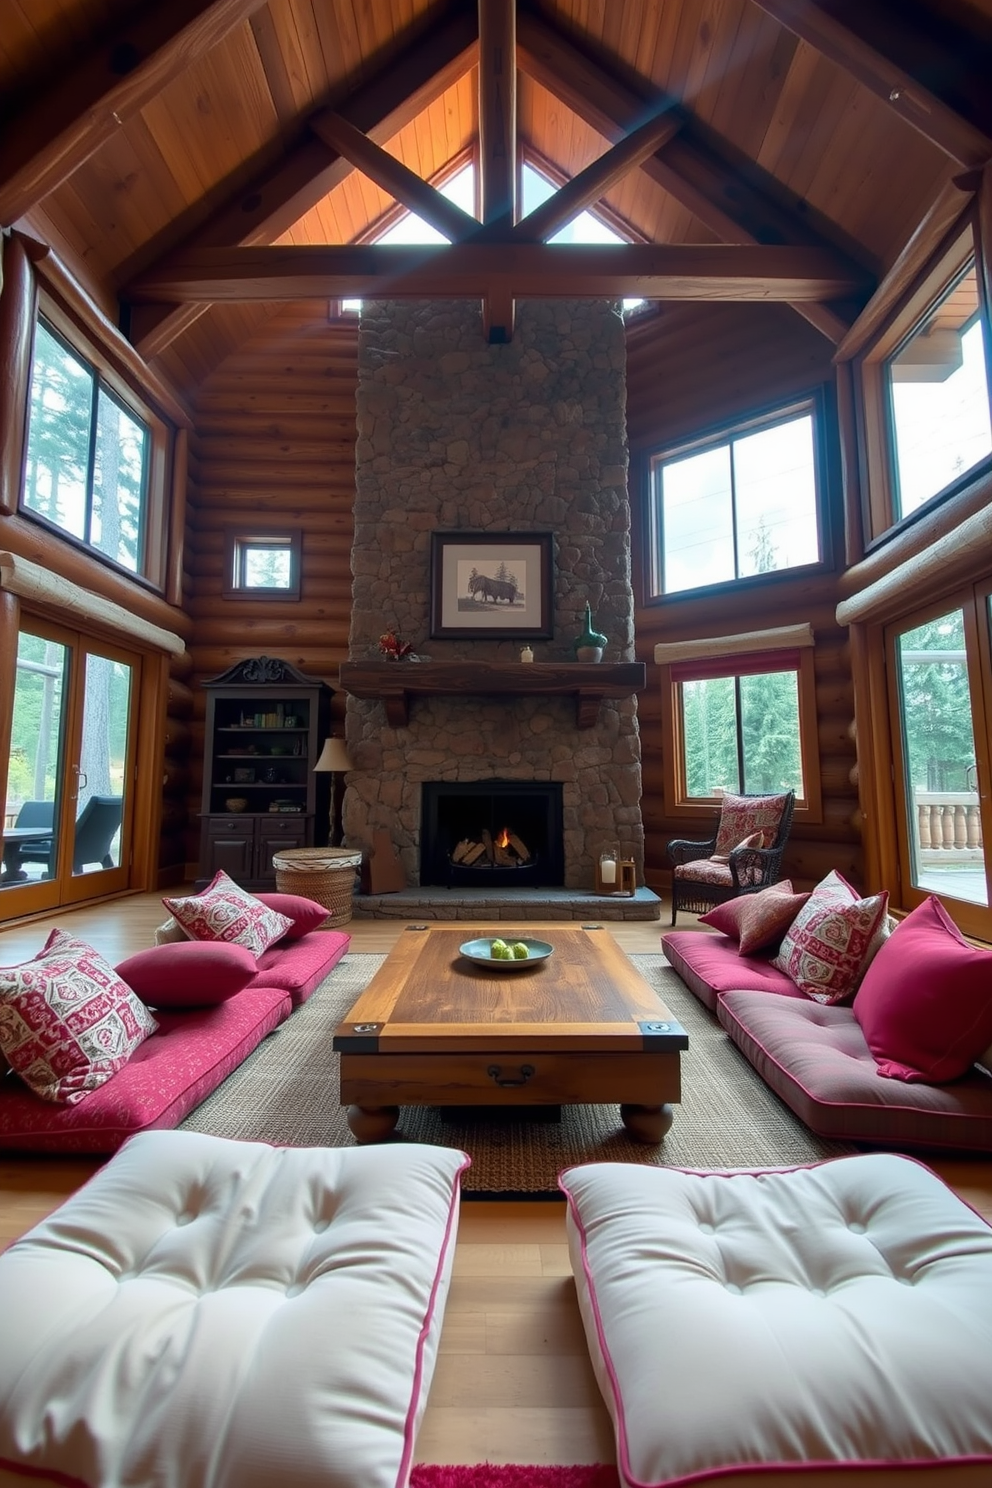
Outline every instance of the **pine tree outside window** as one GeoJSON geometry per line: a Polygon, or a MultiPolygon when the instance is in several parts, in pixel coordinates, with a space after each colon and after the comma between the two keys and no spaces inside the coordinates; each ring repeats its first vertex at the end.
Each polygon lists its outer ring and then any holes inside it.
{"type": "Polygon", "coordinates": [[[41,320],[36,326],[25,470],[20,506],[134,574],[143,571],[151,435],[148,425],[123,403],[93,368],[41,320]]]}

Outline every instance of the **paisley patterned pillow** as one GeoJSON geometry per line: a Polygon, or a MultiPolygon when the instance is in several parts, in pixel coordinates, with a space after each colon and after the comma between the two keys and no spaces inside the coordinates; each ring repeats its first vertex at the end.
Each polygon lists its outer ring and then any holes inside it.
{"type": "Polygon", "coordinates": [[[48,1101],[75,1104],[104,1083],[127,1062],[134,1050],[159,1027],[144,1006],[122,979],[92,947],[59,929],[52,930],[40,954],[26,963],[0,968],[0,1047],[14,1070],[35,1094],[48,1101]]]}
{"type": "Polygon", "coordinates": [[[162,902],[189,937],[196,940],[223,941],[244,946],[257,958],[272,944],[284,936],[293,926],[293,919],[270,908],[238,885],[221,868],[202,894],[178,899],[164,898],[162,902]]]}
{"type": "Polygon", "coordinates": [[[714,854],[728,854],[735,847],[742,844],[744,838],[757,831],[763,831],[765,838],[764,846],[770,846],[775,840],[781,820],[789,799],[788,793],[763,795],[740,796],[727,793],[723,796],[717,838],[714,849],[714,854]]]}
{"type": "Polygon", "coordinates": [[[861,899],[842,876],[834,870],[816,887],[788,930],[772,965],[786,974],[809,998],[824,1004],[840,1003],[854,996],[870,963],[888,933],[888,891],[861,899]]]}

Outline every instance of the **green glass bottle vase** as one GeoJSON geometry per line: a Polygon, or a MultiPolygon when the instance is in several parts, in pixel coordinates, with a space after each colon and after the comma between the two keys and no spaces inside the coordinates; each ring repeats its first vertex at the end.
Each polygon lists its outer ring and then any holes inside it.
{"type": "Polygon", "coordinates": [[[593,628],[593,620],[591,610],[591,605],[587,602],[585,609],[585,621],[583,630],[573,643],[573,648],[576,660],[582,662],[601,662],[603,651],[608,641],[607,637],[593,628]]]}

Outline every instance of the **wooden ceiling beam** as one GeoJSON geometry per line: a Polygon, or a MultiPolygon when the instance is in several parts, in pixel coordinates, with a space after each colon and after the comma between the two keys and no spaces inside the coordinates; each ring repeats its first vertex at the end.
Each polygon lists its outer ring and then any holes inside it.
{"type": "MultiPolygon", "coordinates": [[[[204,248],[271,243],[355,169],[351,162],[310,132],[328,109],[313,116],[300,140],[273,167],[266,161],[240,178],[209,217],[178,242],[159,247],[153,259],[132,262],[121,271],[120,300],[130,302],[130,282],[137,274],[174,256],[204,248]]],[[[377,143],[383,144],[462,77],[476,61],[477,21],[470,11],[457,7],[434,27],[418,36],[333,111],[377,143]]],[[[138,305],[130,315],[129,338],[147,359],[157,356],[207,308],[197,305],[138,305]]]]}
{"type": "Polygon", "coordinates": [[[864,292],[865,276],[851,273],[832,250],[820,248],[711,245],[557,245],[502,242],[445,246],[370,245],[253,247],[203,250],[146,273],[132,284],[134,298],[204,303],[319,298],[489,298],[504,302],[508,293],[516,297],[582,297],[754,301],[817,301],[864,292]]]}
{"type": "Polygon", "coordinates": [[[451,241],[459,241],[479,229],[478,221],[373,141],[339,114],[326,109],[312,121],[311,126],[322,140],[396,200],[427,222],[451,241]]]}
{"type": "MultiPolygon", "coordinates": [[[[676,105],[673,112],[684,121],[682,129],[662,149],[642,162],[641,169],[726,243],[828,246],[827,240],[800,217],[780,204],[764,186],[756,167],[743,176],[740,162],[725,161],[712,147],[693,137],[689,120],[676,105]]],[[[529,9],[518,16],[518,66],[608,140],[615,141],[642,120],[646,111],[673,105],[646,81],[639,92],[583,53],[568,37],[529,9]]],[[[835,344],[847,331],[855,315],[824,304],[797,303],[793,308],[835,344]]],[[[861,269],[852,257],[848,259],[852,273],[861,269]]]]}
{"type": "Polygon", "coordinates": [[[264,0],[170,0],[170,4],[140,6],[134,20],[109,33],[75,69],[52,85],[38,91],[20,112],[5,119],[0,145],[0,223],[8,227],[62,183],[123,125],[183,70],[247,19],[264,0]]]}
{"type": "Polygon", "coordinates": [[[515,225],[512,235],[515,240],[543,241],[591,204],[598,200],[618,181],[671,140],[681,127],[681,119],[666,107],[657,115],[634,130],[577,175],[563,185],[544,203],[515,225]]]}
{"type": "Polygon", "coordinates": [[[973,34],[959,33],[950,16],[934,14],[904,0],[829,0],[755,0],[760,8],[891,106],[899,117],[952,159],[969,168],[978,168],[992,157],[992,51],[973,34]]]}
{"type": "Polygon", "coordinates": [[[512,225],[516,218],[517,169],[516,162],[516,0],[478,0],[479,38],[479,158],[481,215],[483,224],[489,225],[502,221],[512,225]]]}

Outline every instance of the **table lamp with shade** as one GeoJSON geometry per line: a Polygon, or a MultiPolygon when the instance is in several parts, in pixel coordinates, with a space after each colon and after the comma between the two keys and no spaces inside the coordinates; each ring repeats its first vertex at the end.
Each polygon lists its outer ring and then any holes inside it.
{"type": "Polygon", "coordinates": [[[328,845],[336,845],[336,824],[334,776],[354,769],[354,764],[350,757],[344,740],[332,736],[325,740],[320,754],[313,768],[315,772],[327,772],[331,774],[330,788],[328,845]]]}

